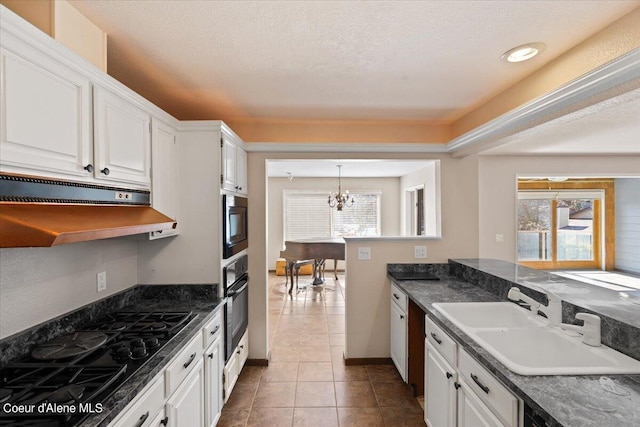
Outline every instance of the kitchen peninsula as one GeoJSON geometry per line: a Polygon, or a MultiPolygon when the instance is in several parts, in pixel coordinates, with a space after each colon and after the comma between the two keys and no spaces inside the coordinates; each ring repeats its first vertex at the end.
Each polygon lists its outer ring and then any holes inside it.
{"type": "MultiPolygon", "coordinates": [[[[633,426],[640,424],[640,375],[609,375],[620,393],[616,394],[602,387],[602,375],[525,376],[514,374],[443,315],[433,307],[433,303],[456,302],[474,302],[505,301],[508,290],[513,286],[530,291],[527,286],[537,286],[551,290],[563,300],[563,322],[572,323],[576,312],[587,312],[596,314],[602,318],[602,343],[636,359],[640,359],[640,330],[637,313],[633,308],[639,296],[622,297],[611,291],[557,276],[550,273],[531,269],[502,261],[479,259],[450,260],[448,264],[388,264],[389,279],[426,313],[427,318],[454,340],[457,345],[494,376],[524,403],[521,415],[556,426],[600,426],[604,425],[633,426]],[[440,277],[440,281],[410,280],[396,280],[390,274],[399,271],[430,272],[440,277]]],[[[541,294],[534,291],[532,295],[538,295],[537,299],[542,302],[541,294]]]]}

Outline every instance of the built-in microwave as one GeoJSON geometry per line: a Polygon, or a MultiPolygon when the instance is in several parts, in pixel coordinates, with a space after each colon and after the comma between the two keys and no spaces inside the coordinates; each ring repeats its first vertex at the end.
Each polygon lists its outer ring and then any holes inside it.
{"type": "Polygon", "coordinates": [[[224,194],[226,195],[222,195],[223,215],[223,258],[226,259],[248,247],[248,202],[247,198],[224,194]]]}

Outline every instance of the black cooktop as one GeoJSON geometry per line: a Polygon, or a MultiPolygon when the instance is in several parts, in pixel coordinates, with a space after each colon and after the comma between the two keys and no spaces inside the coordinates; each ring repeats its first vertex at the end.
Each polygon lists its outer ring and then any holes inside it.
{"type": "Polygon", "coordinates": [[[90,414],[102,411],[101,404],[115,392],[121,384],[133,375],[195,317],[191,312],[117,312],[99,319],[69,334],[63,335],[36,346],[31,354],[0,368],[0,426],[57,426],[64,427],[79,426],[90,414]]]}
{"type": "Polygon", "coordinates": [[[399,280],[440,280],[440,278],[431,273],[427,272],[404,271],[402,272],[391,272],[388,274],[394,278],[394,279],[399,280]]]}

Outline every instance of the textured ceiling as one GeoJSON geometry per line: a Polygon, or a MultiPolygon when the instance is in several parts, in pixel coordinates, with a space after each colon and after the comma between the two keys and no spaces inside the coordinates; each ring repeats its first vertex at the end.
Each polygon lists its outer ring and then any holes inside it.
{"type": "Polygon", "coordinates": [[[342,1],[157,1],[71,0],[72,4],[108,34],[109,73],[179,118],[202,119],[274,118],[359,120],[364,119],[453,120],[471,107],[504,89],[639,5],[638,1],[342,1]],[[508,64],[498,60],[504,51],[527,42],[545,42],[548,49],[539,57],[526,63],[508,64]]]}

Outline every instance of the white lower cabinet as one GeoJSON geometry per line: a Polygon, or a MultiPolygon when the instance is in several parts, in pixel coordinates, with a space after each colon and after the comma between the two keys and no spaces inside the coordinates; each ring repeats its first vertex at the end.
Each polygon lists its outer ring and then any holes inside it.
{"type": "Polygon", "coordinates": [[[218,337],[205,352],[204,360],[205,384],[205,404],[206,426],[211,427],[216,425],[220,417],[223,404],[223,391],[222,378],[224,366],[224,345],[222,335],[218,337]]]}
{"type": "Polygon", "coordinates": [[[497,418],[472,390],[464,380],[460,379],[457,381],[458,387],[457,426],[472,427],[494,427],[503,425],[497,418]]]}
{"type": "Polygon", "coordinates": [[[223,380],[224,388],[224,401],[227,401],[247,360],[249,352],[248,335],[248,329],[247,329],[240,340],[238,345],[230,357],[224,369],[224,376],[223,380]]]}
{"type": "MultiPolygon", "coordinates": [[[[222,374],[224,366],[224,329],[222,311],[219,311],[205,326],[184,345],[182,349],[172,360],[118,416],[110,423],[108,427],[213,427],[218,423],[223,403],[223,381],[222,374]]],[[[237,359],[240,362],[240,352],[237,359]]]]}
{"type": "Polygon", "coordinates": [[[430,427],[522,427],[522,401],[516,397],[490,373],[461,348],[440,328],[430,319],[426,317],[425,360],[425,423],[430,427]]]}
{"type": "Polygon", "coordinates": [[[425,347],[425,421],[428,426],[433,427],[456,427],[456,390],[455,385],[458,379],[457,373],[427,341],[425,347]]]}
{"type": "Polygon", "coordinates": [[[204,398],[204,373],[202,360],[198,360],[192,371],[167,402],[166,407],[167,415],[169,419],[168,426],[177,426],[204,427],[204,409],[205,405],[204,398]]]}
{"type": "Polygon", "coordinates": [[[164,419],[164,404],[165,400],[164,385],[164,374],[160,373],[138,396],[110,425],[110,427],[144,427],[153,426],[155,427],[159,424],[154,424],[155,420],[162,414],[162,418],[157,421],[159,422],[164,419]]]}
{"type": "Polygon", "coordinates": [[[390,327],[390,356],[404,382],[407,382],[408,364],[408,331],[407,308],[407,296],[392,284],[391,289],[390,316],[391,320],[390,327]]]}

